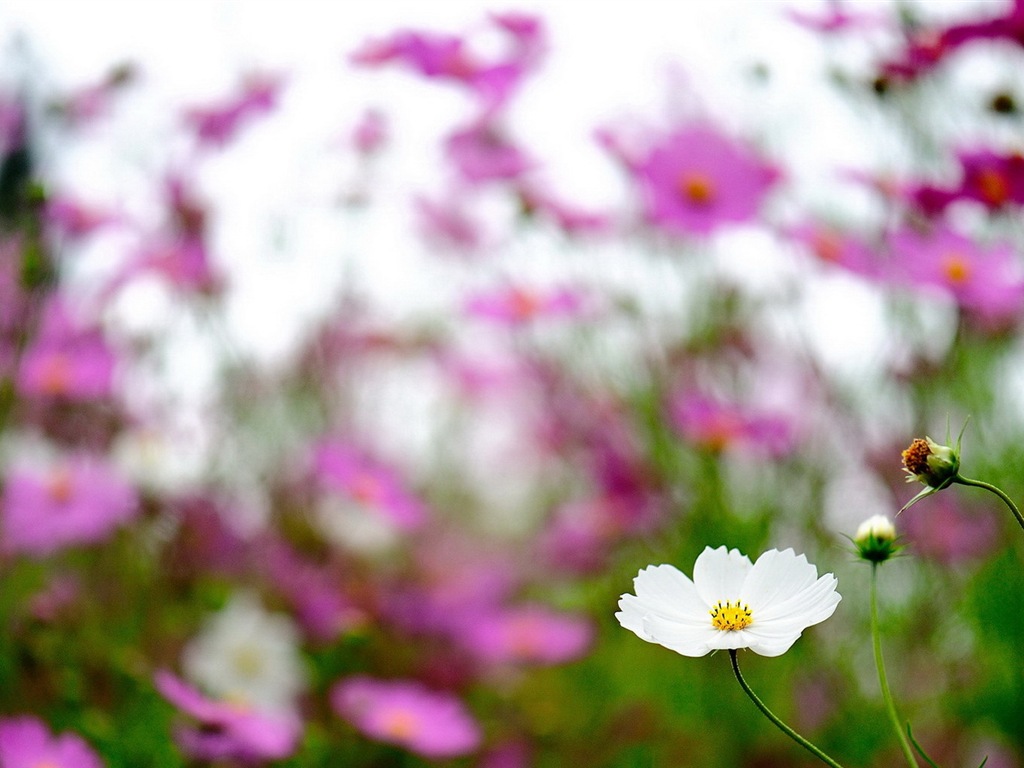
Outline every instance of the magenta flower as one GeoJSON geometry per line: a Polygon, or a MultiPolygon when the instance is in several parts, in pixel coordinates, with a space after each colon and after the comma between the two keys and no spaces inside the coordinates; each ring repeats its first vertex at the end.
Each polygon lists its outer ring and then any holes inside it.
{"type": "Polygon", "coordinates": [[[364,112],[353,129],[350,138],[350,143],[360,154],[369,155],[378,153],[389,140],[389,125],[386,115],[379,110],[370,108],[364,112]]]}
{"type": "Polygon", "coordinates": [[[865,277],[877,278],[881,271],[879,258],[877,252],[861,239],[851,234],[829,226],[815,223],[809,223],[792,228],[787,232],[788,236],[808,249],[812,255],[822,263],[845,269],[865,277]]]}
{"type": "Polygon", "coordinates": [[[461,177],[471,183],[516,179],[535,165],[521,149],[506,137],[500,127],[492,121],[483,120],[451,134],[448,138],[445,146],[448,157],[461,177]]]}
{"type": "Polygon", "coordinates": [[[917,287],[936,288],[951,294],[960,306],[983,320],[994,321],[1009,319],[1019,314],[1024,306],[1024,278],[1013,248],[1006,243],[985,247],[945,226],[926,232],[906,227],[890,236],[892,255],[892,276],[894,280],[917,287]]]}
{"type": "Polygon", "coordinates": [[[455,250],[463,252],[475,252],[481,250],[488,238],[482,223],[474,217],[457,198],[450,196],[437,201],[421,196],[415,200],[415,210],[419,230],[427,242],[443,252],[455,250]]]}
{"type": "Polygon", "coordinates": [[[205,106],[188,108],[184,116],[185,122],[194,132],[200,144],[222,147],[235,137],[241,127],[253,117],[269,112],[275,108],[284,82],[280,76],[256,73],[249,75],[243,83],[240,92],[221,101],[205,106]]]}
{"type": "Polygon", "coordinates": [[[504,37],[508,45],[496,55],[485,56],[473,49],[469,41],[464,36],[423,31],[399,30],[384,38],[368,41],[349,58],[355,65],[375,67],[391,63],[399,63],[428,78],[449,81],[464,87],[479,100],[487,114],[504,105],[518,87],[526,73],[536,66],[545,47],[543,27],[539,18],[524,14],[506,13],[491,15],[490,22],[504,37]]]}
{"type": "Polygon", "coordinates": [[[69,732],[53,737],[44,723],[35,717],[23,716],[0,719],[0,767],[5,768],[102,768],[103,764],[93,749],[79,735],[69,732]]]}
{"type": "Polygon", "coordinates": [[[154,676],[155,687],[167,700],[196,721],[196,726],[180,726],[175,735],[180,747],[193,758],[205,761],[235,760],[257,762],[286,758],[294,752],[302,732],[302,725],[293,715],[281,712],[261,712],[242,705],[209,699],[168,671],[160,670],[154,676]]]}
{"type": "Polygon", "coordinates": [[[120,222],[120,217],[110,212],[83,202],[68,196],[52,196],[46,201],[45,218],[52,231],[58,235],[70,238],[81,238],[105,226],[120,222]]]}
{"type": "Polygon", "coordinates": [[[468,315],[505,325],[518,326],[539,318],[565,317],[579,314],[583,305],[583,297],[579,292],[565,288],[537,289],[516,285],[510,285],[488,292],[479,293],[469,296],[465,303],[465,311],[468,315]]]}
{"type": "Polygon", "coordinates": [[[86,325],[74,318],[65,302],[56,296],[46,306],[40,326],[23,355],[17,378],[17,387],[23,395],[41,397],[61,397],[73,400],[93,400],[108,397],[113,392],[115,357],[98,327],[86,325]]]}
{"type": "Polygon", "coordinates": [[[640,184],[646,216],[654,224],[676,234],[689,235],[706,235],[724,226],[746,222],[755,217],[766,194],[778,179],[779,173],[744,146],[707,126],[691,126],[678,129],[654,145],[638,163],[635,173],[640,184]]]}
{"type": "Polygon", "coordinates": [[[331,691],[331,702],[335,712],[372,739],[395,744],[428,758],[444,758],[468,754],[477,749],[482,737],[479,726],[457,697],[448,693],[430,690],[416,681],[398,680],[390,681],[378,680],[365,676],[353,676],[338,682],[331,691]]]}
{"type": "Polygon", "coordinates": [[[324,487],[342,495],[345,499],[375,511],[402,529],[409,530],[417,528],[426,521],[427,513],[424,504],[407,490],[395,470],[372,459],[348,444],[324,439],[313,447],[313,471],[324,487]]]}
{"type": "Polygon", "coordinates": [[[549,665],[567,662],[579,658],[587,652],[593,638],[593,627],[587,619],[554,611],[541,605],[522,605],[498,609],[477,618],[465,625],[465,632],[459,639],[463,646],[483,662],[494,664],[522,663],[549,665]]]}
{"type": "Polygon", "coordinates": [[[781,456],[791,452],[795,437],[791,423],[783,416],[756,413],[735,405],[699,395],[683,394],[676,397],[670,407],[672,422],[683,437],[700,448],[716,452],[736,447],[748,449],[774,456],[781,456]]]}
{"type": "Polygon", "coordinates": [[[45,556],[71,545],[96,543],[105,539],[118,527],[138,513],[138,498],[134,489],[100,459],[83,455],[73,455],[58,461],[44,470],[15,468],[8,473],[3,489],[2,504],[2,546],[10,551],[45,556]]]}

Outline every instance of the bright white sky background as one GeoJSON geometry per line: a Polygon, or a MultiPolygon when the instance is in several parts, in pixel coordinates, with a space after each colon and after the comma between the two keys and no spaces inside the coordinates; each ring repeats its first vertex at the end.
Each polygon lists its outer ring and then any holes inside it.
{"type": "MultiPolygon", "coordinates": [[[[286,72],[289,84],[278,113],[245,132],[236,146],[204,165],[203,187],[218,209],[215,249],[232,270],[234,293],[229,318],[232,334],[243,344],[272,355],[285,348],[303,322],[328,303],[341,277],[339,253],[357,253],[369,267],[363,278],[372,294],[400,303],[422,301],[430,280],[409,257],[409,235],[393,225],[406,217],[412,193],[436,190],[436,166],[423,161],[423,149],[466,116],[468,100],[451,88],[426,82],[402,70],[353,71],[344,58],[364,40],[404,26],[458,32],[481,23],[489,9],[538,11],[547,21],[552,49],[540,75],[526,83],[513,116],[515,133],[548,164],[558,191],[574,201],[599,206],[620,184],[614,166],[592,140],[593,128],[616,118],[637,116],[658,122],[696,99],[725,126],[754,134],[799,174],[830,174],[838,158],[852,166],[868,165],[877,155],[840,97],[825,85],[825,50],[816,36],[786,20],[782,9],[823,10],[824,0],[671,1],[589,2],[562,0],[502,3],[468,0],[265,2],[254,0],[121,0],[2,0],[0,38],[10,49],[14,30],[22,32],[43,87],[60,91],[94,83],[118,61],[136,62],[142,76],[117,104],[115,117],[62,153],[51,172],[71,189],[145,216],[153,185],[166,166],[165,146],[180,107],[216,100],[233,91],[241,74],[252,69],[286,72]],[[368,105],[382,106],[394,119],[395,143],[381,179],[393,194],[378,209],[380,226],[355,227],[336,206],[349,169],[332,149],[368,105]],[[751,68],[766,62],[772,75],[753,100],[751,68]]],[[[863,305],[858,326],[834,329],[846,351],[874,343],[869,313],[863,305]]],[[[940,9],[999,7],[999,2],[938,5],[940,9]]],[[[98,244],[97,262],[117,248],[117,243],[98,244]]],[[[138,312],[157,312],[160,304],[145,297],[138,312]]],[[[853,8],[882,8],[888,3],[856,2],[853,8]]],[[[832,295],[825,295],[823,307],[834,308],[832,295]]],[[[829,196],[823,183],[819,203],[829,196]]]]}

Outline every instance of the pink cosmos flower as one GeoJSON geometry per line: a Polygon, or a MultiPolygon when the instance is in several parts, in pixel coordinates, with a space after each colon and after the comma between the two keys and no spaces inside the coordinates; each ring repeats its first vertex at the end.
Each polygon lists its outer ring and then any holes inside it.
{"type": "Polygon", "coordinates": [[[389,133],[388,121],[384,113],[377,109],[368,109],[363,114],[353,129],[350,137],[352,146],[360,153],[364,155],[375,154],[381,150],[388,141],[389,133]]]}
{"type": "Polygon", "coordinates": [[[510,285],[496,290],[474,294],[468,297],[464,306],[464,311],[471,316],[510,326],[518,326],[543,317],[562,317],[578,315],[583,306],[583,296],[577,291],[566,288],[536,289],[517,285],[510,285]]]}
{"type": "Polygon", "coordinates": [[[700,395],[685,393],[676,396],[670,406],[672,422],[686,440],[704,449],[717,452],[735,447],[747,448],[773,456],[783,456],[793,450],[795,437],[790,422],[782,416],[754,413],[733,404],[725,403],[700,395]]]}
{"type": "Polygon", "coordinates": [[[406,489],[397,472],[393,469],[369,457],[346,443],[325,439],[313,446],[313,471],[324,487],[377,512],[402,529],[411,530],[419,527],[426,521],[427,513],[424,504],[406,489]]]}
{"type": "Polygon", "coordinates": [[[415,206],[419,230],[427,243],[446,253],[455,250],[466,253],[481,251],[488,239],[482,223],[469,212],[456,196],[437,201],[421,196],[416,199],[415,206]]]}
{"type": "Polygon", "coordinates": [[[53,737],[42,720],[29,716],[0,719],[0,765],[4,768],[102,768],[103,763],[93,749],[79,735],[69,732],[53,737]]]}
{"type": "Polygon", "coordinates": [[[482,737],[480,728],[458,698],[451,694],[432,690],[415,681],[405,680],[379,680],[364,676],[353,676],[338,682],[331,691],[331,701],[334,711],[372,739],[399,745],[427,758],[445,758],[469,754],[478,748],[482,737]]]}
{"type": "Polygon", "coordinates": [[[112,395],[116,359],[98,327],[87,325],[75,318],[64,299],[55,295],[46,306],[39,328],[23,355],[17,379],[18,390],[24,395],[40,397],[61,397],[73,400],[91,400],[104,398],[112,395]]]}
{"type": "Polygon", "coordinates": [[[462,645],[481,661],[492,664],[515,664],[519,663],[548,665],[564,663],[581,657],[588,650],[593,638],[593,627],[586,618],[553,611],[545,606],[528,604],[501,608],[479,617],[466,625],[464,634],[459,638],[462,645]]]}
{"type": "Polygon", "coordinates": [[[490,23],[507,37],[508,48],[496,55],[485,56],[474,50],[469,40],[462,36],[435,32],[400,30],[387,37],[368,41],[349,58],[355,65],[375,67],[390,63],[399,63],[428,78],[448,81],[461,85],[478,98],[486,113],[492,112],[504,105],[518,87],[526,73],[536,66],[544,47],[543,27],[538,17],[523,14],[492,14],[490,23]]]}
{"type": "Polygon", "coordinates": [[[951,294],[962,308],[975,314],[982,320],[999,321],[1017,316],[1024,307],[1024,276],[1013,248],[1006,243],[985,247],[945,226],[941,226],[927,232],[904,227],[890,236],[893,279],[908,285],[938,288],[951,294]]]}
{"type": "Polygon", "coordinates": [[[155,672],[154,680],[157,690],[172,704],[196,721],[196,726],[182,726],[176,732],[176,739],[183,750],[193,758],[205,761],[235,760],[259,762],[286,758],[294,752],[301,735],[302,725],[293,715],[279,712],[262,712],[240,705],[208,699],[197,690],[166,670],[155,672]]]}
{"type": "Polygon", "coordinates": [[[135,490],[100,459],[83,455],[73,455],[57,461],[46,469],[11,468],[4,485],[2,500],[2,546],[10,551],[44,556],[71,545],[96,543],[106,538],[118,527],[138,513],[138,499],[135,490]]]}
{"type": "Polygon", "coordinates": [[[827,225],[815,223],[808,223],[790,228],[787,233],[789,237],[805,246],[820,262],[842,268],[866,277],[878,277],[881,271],[879,258],[877,252],[861,239],[851,234],[827,225]]]}
{"type": "Polygon", "coordinates": [[[521,185],[518,190],[521,206],[525,215],[551,220],[565,235],[572,236],[599,235],[609,233],[613,228],[614,221],[610,215],[584,209],[560,199],[548,191],[532,186],[521,185]]]}
{"type": "Polygon", "coordinates": [[[45,218],[52,231],[61,236],[72,238],[81,238],[105,226],[120,222],[120,217],[110,212],[65,195],[55,195],[46,200],[45,218]]]}
{"type": "Polygon", "coordinates": [[[223,100],[209,105],[189,108],[184,115],[185,122],[194,132],[200,144],[217,147],[222,147],[235,137],[242,125],[254,117],[269,112],[276,107],[284,82],[283,77],[262,73],[254,73],[247,76],[242,84],[240,92],[223,100]]]}
{"type": "Polygon", "coordinates": [[[448,157],[461,177],[472,184],[517,178],[532,168],[534,164],[521,149],[508,139],[496,123],[487,120],[477,122],[467,128],[452,133],[446,141],[445,147],[448,157]]]}
{"type": "Polygon", "coordinates": [[[654,145],[639,162],[635,172],[640,187],[647,218],[654,224],[676,234],[689,235],[706,235],[724,226],[746,222],[755,217],[765,196],[779,177],[779,171],[768,165],[747,148],[707,126],[688,126],[676,130],[654,145]]]}

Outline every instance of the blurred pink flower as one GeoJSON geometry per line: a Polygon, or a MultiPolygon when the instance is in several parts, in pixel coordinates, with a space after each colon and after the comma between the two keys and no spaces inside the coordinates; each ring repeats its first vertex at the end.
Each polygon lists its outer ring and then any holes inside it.
{"type": "Polygon", "coordinates": [[[689,393],[682,393],[675,396],[670,405],[670,413],[674,426],[686,440],[703,449],[716,452],[738,447],[765,453],[771,456],[784,456],[793,450],[795,438],[793,427],[789,420],[780,415],[756,413],[734,404],[726,403],[701,395],[689,393]]]}
{"type": "Polygon", "coordinates": [[[420,231],[427,242],[437,247],[439,251],[447,252],[453,249],[464,252],[475,252],[482,249],[486,240],[486,236],[483,225],[468,212],[458,199],[450,196],[440,202],[421,196],[415,199],[415,207],[420,231]]]}
{"type": "Polygon", "coordinates": [[[450,134],[445,143],[446,153],[459,175],[466,181],[473,183],[514,179],[522,175],[533,167],[533,161],[505,135],[501,128],[492,121],[484,120],[450,134]]]}
{"type": "Polygon", "coordinates": [[[569,236],[597,235],[610,233],[615,223],[609,214],[585,210],[558,198],[549,192],[534,186],[528,187],[522,185],[518,191],[522,208],[525,215],[549,219],[565,234],[569,236]]]}
{"type": "Polygon", "coordinates": [[[389,127],[387,118],[384,113],[377,109],[368,109],[362,115],[352,131],[350,139],[351,144],[360,154],[369,155],[379,152],[387,142],[389,137],[389,127]]]}
{"type": "Polygon", "coordinates": [[[157,690],[173,705],[197,721],[195,726],[181,726],[176,732],[176,738],[183,751],[193,758],[205,761],[235,760],[259,762],[286,758],[295,751],[302,732],[302,725],[295,716],[282,712],[261,712],[242,705],[208,699],[197,690],[166,670],[160,670],[155,673],[154,680],[157,690]]]}
{"type": "Polygon", "coordinates": [[[873,278],[881,275],[880,262],[877,252],[859,237],[824,224],[808,223],[788,229],[787,235],[810,251],[820,262],[847,270],[865,277],[873,278]]]}
{"type": "Polygon", "coordinates": [[[518,326],[540,318],[564,317],[578,315],[583,308],[583,295],[577,291],[566,288],[537,289],[516,285],[510,285],[487,292],[476,293],[468,297],[465,303],[465,313],[471,316],[511,326],[518,326]]]}
{"type": "Polygon", "coordinates": [[[690,126],[677,129],[653,146],[634,169],[640,186],[647,218],[654,224],[676,234],[706,235],[724,226],[750,221],[756,216],[764,198],[779,177],[779,172],[767,164],[746,147],[708,126],[690,126]]]}
{"type": "Polygon", "coordinates": [[[74,400],[91,400],[104,398],[112,395],[116,360],[99,327],[87,325],[75,318],[64,299],[55,294],[48,302],[38,329],[22,356],[17,381],[18,391],[27,396],[62,397],[74,400]]]}
{"type": "Polygon", "coordinates": [[[927,232],[906,227],[890,235],[892,279],[905,285],[939,288],[951,294],[960,306],[984,320],[997,321],[1017,317],[1024,308],[1024,275],[1014,249],[1008,244],[981,245],[944,225],[927,232]]]}
{"type": "Polygon", "coordinates": [[[221,148],[234,138],[244,123],[254,117],[271,111],[276,107],[284,82],[282,76],[263,73],[252,73],[245,78],[238,93],[210,105],[187,108],[184,115],[185,122],[194,132],[200,144],[221,148]]]}
{"type": "Polygon", "coordinates": [[[431,690],[414,680],[379,680],[364,676],[353,676],[338,682],[331,691],[330,698],[334,710],[370,738],[399,745],[428,758],[444,758],[468,754],[478,749],[482,736],[479,726],[457,697],[449,693],[431,690]]]}
{"type": "Polygon", "coordinates": [[[874,28],[885,28],[893,25],[889,14],[883,13],[872,13],[861,10],[854,12],[846,10],[837,2],[831,2],[826,9],[818,13],[809,13],[793,8],[786,9],[785,14],[791,21],[807,29],[820,33],[827,34],[851,31],[862,31],[874,28]]]}
{"type": "Polygon", "coordinates": [[[980,559],[992,553],[1002,542],[1002,528],[999,517],[991,508],[960,505],[949,494],[941,494],[929,500],[927,510],[911,509],[900,517],[904,537],[914,554],[949,565],[956,565],[967,561],[980,559]]]}
{"type": "Polygon", "coordinates": [[[47,199],[45,209],[45,218],[48,225],[53,232],[60,236],[71,238],[81,238],[105,226],[122,221],[118,215],[66,195],[54,195],[47,199]]]}
{"type": "Polygon", "coordinates": [[[587,618],[558,612],[541,605],[519,605],[504,607],[481,615],[465,625],[465,632],[458,640],[469,652],[485,663],[500,664],[518,663],[551,665],[567,662],[579,658],[587,652],[593,639],[593,627],[587,618]]]}
{"type": "Polygon", "coordinates": [[[42,720],[29,716],[0,719],[0,767],[5,768],[101,768],[103,763],[93,749],[79,735],[69,732],[54,737],[42,720]]]}
{"type": "Polygon", "coordinates": [[[525,74],[537,66],[545,47],[543,26],[539,17],[518,13],[492,14],[489,19],[492,26],[504,34],[509,45],[497,54],[483,55],[473,50],[469,40],[460,35],[423,31],[399,30],[386,37],[367,41],[350,56],[350,61],[359,66],[375,67],[390,63],[399,63],[428,78],[450,81],[461,85],[478,98],[485,112],[491,112],[503,106],[519,86],[525,74]]]}
{"type": "Polygon", "coordinates": [[[401,528],[407,530],[418,528],[427,520],[427,510],[423,503],[406,489],[396,470],[375,460],[348,444],[325,438],[313,446],[312,458],[314,474],[325,488],[341,494],[347,499],[377,512],[401,528]]]}
{"type": "Polygon", "coordinates": [[[42,556],[50,554],[70,545],[96,543],[106,538],[120,525],[134,517],[138,511],[138,498],[134,489],[100,459],[84,455],[73,455],[60,460],[44,470],[15,467],[8,474],[4,484],[2,500],[2,547],[8,550],[42,556]]]}

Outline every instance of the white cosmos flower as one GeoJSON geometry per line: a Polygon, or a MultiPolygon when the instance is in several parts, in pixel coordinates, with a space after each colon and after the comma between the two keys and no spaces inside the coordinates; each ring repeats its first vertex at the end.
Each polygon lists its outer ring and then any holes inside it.
{"type": "Polygon", "coordinates": [[[706,547],[695,562],[693,581],[672,565],[650,566],[640,571],[634,582],[635,594],[622,595],[616,617],[622,626],[649,642],[656,643],[686,656],[699,657],[716,650],[748,648],[763,656],[779,656],[790,648],[805,628],[821,622],[831,616],[842,597],[836,592],[836,578],[830,573],[819,578],[816,567],[791,549],[766,551],[753,563],[737,549],[706,547]]]}
{"type": "Polygon", "coordinates": [[[267,612],[253,592],[244,591],[234,595],[224,608],[207,619],[202,629],[184,648],[182,662],[186,676],[213,697],[266,711],[287,712],[296,710],[298,697],[306,687],[306,673],[299,652],[299,632],[293,621],[285,614],[267,612]]]}

